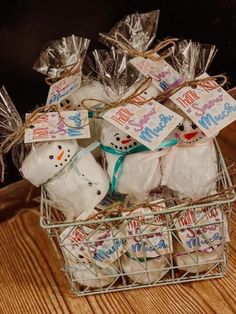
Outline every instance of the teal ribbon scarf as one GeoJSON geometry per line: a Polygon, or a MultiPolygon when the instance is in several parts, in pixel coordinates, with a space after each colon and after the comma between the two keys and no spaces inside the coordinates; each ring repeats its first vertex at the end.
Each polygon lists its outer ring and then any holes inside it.
{"type": "MultiPolygon", "coordinates": [[[[119,156],[115,164],[111,180],[110,190],[110,194],[112,194],[116,190],[119,179],[122,172],[122,168],[125,157],[128,155],[141,152],[149,151],[151,150],[147,147],[141,144],[132,148],[123,151],[107,146],[100,144],[100,147],[104,152],[109,153],[113,155],[119,156]]],[[[177,139],[174,138],[166,141],[163,141],[157,148],[157,149],[166,148],[177,144],[178,143],[177,139]]]]}

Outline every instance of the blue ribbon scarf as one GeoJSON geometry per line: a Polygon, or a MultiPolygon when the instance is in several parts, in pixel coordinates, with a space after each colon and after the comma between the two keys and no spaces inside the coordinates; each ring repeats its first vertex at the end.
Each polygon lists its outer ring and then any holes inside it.
{"type": "MultiPolygon", "coordinates": [[[[132,154],[141,152],[150,151],[151,150],[147,147],[141,144],[132,148],[123,151],[107,146],[100,144],[100,147],[104,152],[109,153],[116,156],[119,156],[115,164],[112,175],[110,187],[110,194],[112,194],[115,190],[116,192],[117,185],[122,172],[123,163],[126,156],[132,154]]],[[[157,148],[157,149],[166,148],[177,144],[178,143],[177,139],[172,139],[165,141],[163,141],[157,148]]]]}

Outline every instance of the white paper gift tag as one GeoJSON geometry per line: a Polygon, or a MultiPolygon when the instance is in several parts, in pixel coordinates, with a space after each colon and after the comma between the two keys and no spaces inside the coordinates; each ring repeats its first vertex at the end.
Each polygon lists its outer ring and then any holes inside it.
{"type": "MultiPolygon", "coordinates": [[[[59,116],[58,112],[51,112],[43,114],[39,113],[39,118],[34,121],[25,131],[24,142],[27,143],[47,141],[71,139],[88,138],[90,137],[90,133],[88,115],[88,110],[81,110],[79,111],[62,111],[59,116]]],[[[30,114],[26,114],[26,116],[30,114]]]]}
{"type": "Polygon", "coordinates": [[[122,240],[118,238],[121,235],[116,228],[110,229],[99,230],[95,232],[95,230],[85,226],[77,226],[68,231],[60,236],[62,244],[67,252],[66,254],[70,259],[78,261],[86,259],[90,263],[94,263],[102,268],[109,268],[120,256],[124,254],[126,250],[123,245],[122,240]]]}
{"type": "Polygon", "coordinates": [[[50,86],[50,87],[46,103],[48,105],[57,104],[64,100],[66,98],[73,94],[78,87],[80,86],[81,82],[81,75],[76,74],[76,75],[69,76],[64,78],[50,86]]]}
{"type": "Polygon", "coordinates": [[[104,120],[105,119],[126,133],[134,138],[139,142],[143,144],[152,150],[155,150],[161,143],[173,130],[182,120],[183,118],[179,115],[157,102],[152,100],[144,105],[137,106],[137,105],[128,104],[122,107],[118,107],[107,111],[103,116],[104,120]]]}
{"type": "MultiPolygon", "coordinates": [[[[145,76],[147,77],[151,77],[153,83],[160,91],[164,91],[180,83],[180,78],[178,72],[169,64],[163,59],[161,59],[157,61],[155,61],[141,57],[138,56],[129,61],[136,68],[145,76]]],[[[157,53],[156,56],[160,56],[157,53]]]]}
{"type": "MultiPolygon", "coordinates": [[[[216,134],[222,129],[231,123],[236,120],[236,101],[221,87],[217,83],[213,81],[209,81],[207,82],[203,82],[196,86],[196,88],[189,87],[184,87],[176,93],[169,98],[180,108],[180,109],[184,111],[195,124],[209,137],[213,136],[216,134]]],[[[197,78],[199,79],[208,77],[209,76],[205,73],[197,78]]]]}
{"type": "Polygon", "coordinates": [[[178,234],[181,241],[185,249],[189,252],[194,252],[198,250],[202,251],[206,251],[211,250],[211,248],[229,241],[228,226],[226,216],[222,214],[220,207],[214,206],[209,207],[205,207],[197,209],[189,209],[182,213],[180,217],[174,219],[178,234]]]}
{"type": "MultiPolygon", "coordinates": [[[[163,208],[165,208],[165,204],[164,202],[157,205],[151,209],[142,207],[132,211],[132,215],[139,217],[129,220],[126,228],[128,237],[126,242],[126,246],[129,252],[138,258],[144,258],[145,256],[148,258],[153,258],[161,255],[168,254],[172,253],[172,241],[171,232],[167,228],[167,224],[166,215],[162,214],[155,215],[148,215],[152,213],[152,212],[156,214],[158,212],[163,208]]],[[[130,216],[130,213],[126,213],[122,216],[130,216]]]]}

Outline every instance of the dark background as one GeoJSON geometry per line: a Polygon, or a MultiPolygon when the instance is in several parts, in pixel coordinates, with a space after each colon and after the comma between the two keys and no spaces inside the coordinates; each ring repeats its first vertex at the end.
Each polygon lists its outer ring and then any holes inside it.
{"type": "MultiPolygon", "coordinates": [[[[106,32],[118,21],[126,15],[137,11],[141,13],[156,9],[160,10],[159,26],[157,35],[159,40],[169,36],[184,38],[188,38],[205,43],[215,44],[219,50],[208,72],[214,74],[226,72],[230,80],[230,87],[236,86],[236,0],[200,0],[196,1],[190,0],[177,1],[165,0],[53,0],[43,1],[33,0],[27,1],[20,0],[16,1],[4,1],[4,6],[1,7],[0,20],[0,84],[5,86],[15,105],[23,118],[25,112],[33,109],[36,105],[43,104],[46,100],[48,88],[41,75],[32,69],[34,63],[38,57],[41,49],[50,41],[73,34],[91,39],[90,50],[103,47],[97,41],[98,32],[106,32]]],[[[11,161],[10,156],[7,156],[7,175],[4,185],[21,178],[11,161]]]]}

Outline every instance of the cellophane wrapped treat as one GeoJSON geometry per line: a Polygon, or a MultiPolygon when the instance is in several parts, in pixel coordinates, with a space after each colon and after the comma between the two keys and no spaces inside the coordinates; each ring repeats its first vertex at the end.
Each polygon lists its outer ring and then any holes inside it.
{"type": "Polygon", "coordinates": [[[137,13],[132,14],[125,16],[122,20],[115,24],[113,28],[106,34],[100,34],[101,38],[99,40],[105,43],[109,46],[114,45],[118,46],[114,41],[110,41],[109,39],[125,41],[129,45],[135,49],[139,51],[144,51],[148,49],[155,39],[159,20],[159,16],[160,10],[155,10],[153,11],[141,14],[137,13]]]}
{"type": "Polygon", "coordinates": [[[69,73],[72,74],[80,72],[81,76],[82,64],[85,56],[89,45],[90,40],[85,38],[80,37],[73,35],[66,37],[62,37],[61,39],[50,42],[45,49],[42,50],[38,59],[35,63],[33,68],[40,73],[52,79],[58,80],[63,77],[69,73]]]}
{"type": "MultiPolygon", "coordinates": [[[[163,157],[162,169],[163,173],[162,185],[166,185],[183,197],[202,197],[211,193],[215,192],[218,171],[217,166],[216,152],[212,138],[207,137],[191,119],[173,103],[168,101],[165,105],[183,115],[184,119],[173,132],[173,136],[178,139],[179,144],[172,148],[167,156],[163,157]]],[[[207,45],[203,45],[190,41],[185,40],[177,43],[172,58],[172,63],[178,70],[182,81],[187,81],[195,79],[199,75],[205,72],[209,66],[215,54],[216,50],[215,46],[207,45]]]]}
{"type": "MultiPolygon", "coordinates": [[[[77,282],[83,286],[90,288],[90,289],[102,287],[110,285],[119,278],[119,274],[118,261],[125,252],[126,250],[122,238],[122,233],[115,227],[107,225],[99,229],[97,224],[87,224],[87,225],[71,227],[66,228],[60,235],[62,251],[66,258],[67,266],[70,273],[77,282]]],[[[96,209],[88,216],[84,216],[84,220],[96,220],[104,218],[96,209]],[[95,214],[96,218],[93,218],[95,214]]]]}
{"type": "MultiPolygon", "coordinates": [[[[124,271],[132,282],[144,284],[148,284],[159,281],[169,270],[170,264],[169,256],[173,252],[172,243],[172,238],[171,234],[168,230],[167,223],[167,216],[162,214],[158,214],[161,210],[166,209],[164,199],[151,202],[154,204],[150,207],[141,207],[129,212],[123,213],[123,217],[131,217],[129,220],[124,222],[122,229],[127,237],[125,245],[127,249],[126,253],[122,256],[121,263],[124,271]],[[155,216],[150,214],[155,213],[155,216]]],[[[130,200],[129,201],[129,205],[131,205],[130,200]]]]}
{"type": "Polygon", "coordinates": [[[23,162],[20,171],[24,177],[36,186],[44,186],[50,199],[65,215],[69,220],[77,217],[85,211],[91,211],[105,196],[108,191],[109,183],[105,173],[102,168],[97,162],[91,153],[84,148],[80,147],[76,140],[66,140],[62,141],[56,141],[33,144],[29,153],[23,162]]]}
{"type": "MultiPolygon", "coordinates": [[[[163,176],[162,181],[162,185],[166,185],[177,194],[181,198],[191,198],[195,199],[203,197],[207,195],[217,193],[216,190],[218,178],[217,156],[214,141],[214,137],[207,137],[201,129],[183,112],[182,113],[184,119],[173,132],[173,136],[177,138],[179,143],[170,149],[168,155],[163,157],[162,164],[163,176]]],[[[224,248],[221,244],[225,242],[225,238],[216,245],[210,239],[212,230],[218,229],[221,240],[227,229],[227,217],[217,211],[218,220],[215,218],[216,225],[212,225],[213,229],[209,231],[210,227],[204,228],[193,228],[192,236],[195,242],[194,250],[184,244],[185,242],[182,236],[184,229],[178,221],[187,222],[183,217],[191,217],[191,210],[187,210],[177,220],[178,229],[180,228],[174,241],[174,250],[176,254],[176,262],[179,268],[186,271],[195,273],[209,270],[221,258],[224,248]],[[226,228],[224,230],[217,222],[219,219],[226,224],[226,228]],[[200,239],[204,238],[208,245],[204,247],[199,243],[200,239]],[[190,263],[194,260],[194,264],[190,263]]],[[[180,75],[182,82],[194,80],[200,75],[206,72],[217,50],[214,45],[204,45],[188,40],[184,40],[176,43],[171,59],[172,66],[177,70],[180,75]]],[[[183,226],[197,225],[198,220],[205,224],[210,221],[203,209],[199,208],[194,211],[195,216],[191,223],[183,226]]],[[[181,111],[177,106],[169,101],[165,104],[177,112],[181,111]]],[[[211,208],[206,209],[212,213],[211,208]]]]}
{"type": "MultiPolygon", "coordinates": [[[[150,191],[155,188],[160,184],[161,180],[160,157],[163,153],[158,151],[151,151],[128,134],[123,132],[109,122],[102,119],[97,120],[97,131],[106,162],[106,169],[110,179],[112,191],[116,191],[123,194],[130,194],[134,195],[140,199],[145,199],[150,191]]],[[[111,49],[111,51],[104,52],[94,51],[98,72],[98,76],[103,82],[105,89],[110,100],[108,103],[118,102],[135,92],[135,90],[143,79],[140,75],[134,74],[132,68],[127,63],[127,56],[116,50],[111,49]]],[[[142,103],[148,98],[156,94],[156,89],[151,84],[149,88],[139,95],[142,103]]]]}
{"type": "Polygon", "coordinates": [[[156,41],[157,33],[157,29],[159,18],[159,11],[153,11],[142,14],[132,14],[127,16],[119,22],[106,34],[100,34],[100,40],[106,44],[115,46],[124,53],[128,55],[129,61],[133,68],[137,70],[146,77],[150,77],[157,90],[156,95],[180,83],[181,81],[179,74],[165,59],[172,54],[172,53],[166,49],[175,45],[176,38],[168,38],[160,42],[156,41]]]}
{"type": "MultiPolygon", "coordinates": [[[[109,181],[104,171],[90,152],[99,145],[95,144],[91,144],[90,148],[83,148],[75,139],[67,140],[57,140],[40,142],[23,145],[24,134],[23,123],[15,107],[4,89],[2,91],[1,118],[1,126],[4,130],[3,136],[1,140],[1,155],[8,152],[12,148],[18,148],[19,143],[25,147],[24,154],[22,157],[21,150],[13,150],[14,158],[19,166],[19,169],[22,175],[35,186],[44,186],[47,195],[56,207],[63,212],[68,219],[72,219],[77,217],[83,212],[92,210],[104,197],[107,193],[109,188],[109,181]]],[[[39,119],[46,115],[43,111],[39,115],[39,119]]],[[[37,126],[37,118],[33,121],[37,126]]]]}

